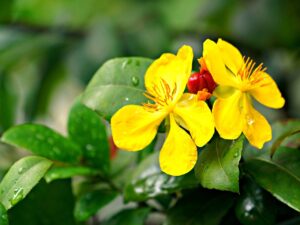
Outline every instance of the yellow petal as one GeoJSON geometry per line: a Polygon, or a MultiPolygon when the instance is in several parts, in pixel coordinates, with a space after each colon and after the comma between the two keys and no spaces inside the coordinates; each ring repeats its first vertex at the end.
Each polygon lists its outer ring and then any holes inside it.
{"type": "Polygon", "coordinates": [[[275,82],[271,77],[271,76],[264,72],[258,72],[260,73],[255,73],[250,77],[251,81],[255,83],[255,88],[250,91],[250,94],[258,101],[262,104],[267,106],[271,108],[280,108],[284,106],[285,101],[280,92],[275,82]]]}
{"type": "Polygon", "coordinates": [[[197,99],[197,95],[185,93],[175,107],[174,111],[176,116],[180,118],[178,122],[190,131],[192,137],[196,144],[196,145],[200,147],[204,145],[210,140],[214,133],[214,122],[213,117],[211,111],[207,105],[205,101],[200,101],[197,99]]]}
{"type": "Polygon", "coordinates": [[[245,113],[244,118],[244,125],[243,132],[247,138],[251,145],[252,145],[260,149],[263,147],[264,143],[271,140],[272,138],[272,133],[271,128],[268,122],[263,115],[262,115],[252,107],[250,99],[246,99],[246,97],[244,97],[244,103],[245,109],[244,107],[245,113]]]}
{"type": "Polygon", "coordinates": [[[131,105],[127,105],[122,108],[114,114],[111,120],[112,135],[116,146],[122,149],[131,151],[135,151],[140,150],[146,147],[154,138],[157,132],[157,128],[166,115],[164,111],[159,111],[149,112],[142,106],[131,105]]]}
{"type": "Polygon", "coordinates": [[[213,93],[213,95],[214,95],[218,98],[223,98],[221,99],[227,98],[233,95],[236,90],[234,87],[228,86],[220,85],[216,87],[213,93]]]}
{"type": "Polygon", "coordinates": [[[221,52],[216,43],[208,39],[204,42],[203,47],[203,57],[205,61],[205,63],[208,69],[216,83],[220,85],[232,86],[236,86],[236,80],[235,75],[232,74],[228,72],[225,66],[225,63],[222,56],[221,52]]]}
{"type": "Polygon", "coordinates": [[[145,76],[145,84],[147,91],[153,95],[162,97],[167,95],[166,91],[173,96],[173,100],[176,101],[180,98],[186,86],[188,80],[191,74],[193,55],[192,48],[185,45],[178,50],[177,56],[169,53],[164,54],[158,59],[153,62],[148,69],[145,76]],[[168,88],[164,88],[163,82],[167,82],[168,88]]]}
{"type": "Polygon", "coordinates": [[[215,123],[216,128],[221,137],[225,139],[235,139],[239,137],[242,131],[243,126],[242,103],[242,98],[243,94],[240,91],[236,90],[230,97],[223,99],[217,99],[214,103],[212,112],[214,117],[215,123]]]}
{"type": "Polygon", "coordinates": [[[229,68],[233,73],[233,74],[237,74],[240,69],[244,63],[243,57],[238,49],[229,43],[221,39],[218,39],[217,45],[221,51],[222,57],[228,69],[229,68]]]}
{"type": "Polygon", "coordinates": [[[161,170],[166,173],[173,176],[179,176],[189,172],[191,170],[192,170],[197,160],[197,149],[195,144],[187,132],[186,132],[176,124],[174,117],[171,113],[170,115],[170,130],[165,142],[161,150],[159,158],[161,170]]]}

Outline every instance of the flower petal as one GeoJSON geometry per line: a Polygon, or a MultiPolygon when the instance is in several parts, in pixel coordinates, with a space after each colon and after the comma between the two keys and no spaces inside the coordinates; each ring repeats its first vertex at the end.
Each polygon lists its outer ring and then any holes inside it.
{"type": "Polygon", "coordinates": [[[192,170],[197,160],[197,149],[195,144],[187,132],[186,132],[175,123],[174,115],[170,114],[170,130],[165,142],[161,150],[159,159],[160,163],[161,170],[166,173],[173,176],[179,176],[187,173],[192,170]]]}
{"type": "Polygon", "coordinates": [[[285,101],[280,92],[275,82],[271,77],[271,76],[264,72],[259,72],[261,73],[255,73],[250,77],[252,82],[255,82],[255,88],[250,91],[250,93],[258,102],[271,108],[280,108],[284,106],[285,101]]]}
{"type": "Polygon", "coordinates": [[[133,105],[127,105],[122,108],[114,114],[111,120],[112,135],[116,146],[122,149],[131,151],[135,151],[140,150],[146,147],[154,138],[157,132],[157,128],[164,118],[165,118],[166,114],[164,111],[156,111],[150,112],[145,109],[145,107],[133,105]]]}
{"type": "Polygon", "coordinates": [[[197,95],[185,93],[175,107],[174,111],[175,115],[180,117],[180,123],[183,123],[185,128],[186,128],[190,131],[191,135],[197,146],[201,147],[207,143],[210,140],[214,133],[214,120],[211,111],[205,101],[200,101],[197,99],[197,95]]]}
{"type": "Polygon", "coordinates": [[[236,82],[236,79],[234,74],[229,73],[225,66],[225,63],[222,56],[221,52],[216,43],[208,39],[204,42],[203,47],[203,57],[205,61],[205,63],[215,82],[220,85],[235,86],[236,82]]]}
{"type": "Polygon", "coordinates": [[[213,93],[213,95],[214,95],[218,98],[222,98],[222,99],[230,97],[236,90],[235,88],[228,86],[220,85],[216,87],[213,93]]]}
{"type": "Polygon", "coordinates": [[[178,51],[177,56],[169,53],[164,54],[158,59],[153,62],[148,69],[145,76],[145,85],[148,92],[155,96],[159,95],[161,97],[166,95],[166,88],[162,87],[164,81],[168,84],[170,93],[173,97],[174,101],[177,101],[181,96],[185,88],[190,75],[191,74],[193,55],[192,47],[184,45],[178,51]]]}
{"type": "Polygon", "coordinates": [[[229,43],[221,39],[218,39],[217,45],[219,48],[221,52],[222,57],[228,69],[229,68],[233,73],[233,74],[237,74],[244,62],[243,58],[239,50],[235,47],[229,43]]]}
{"type": "Polygon", "coordinates": [[[272,138],[272,131],[270,126],[268,122],[263,115],[262,115],[257,111],[255,110],[251,104],[251,103],[250,99],[245,99],[243,105],[244,103],[245,109],[244,107],[245,115],[243,133],[244,133],[251,145],[252,145],[260,149],[263,147],[264,143],[271,140],[272,138]]]}
{"type": "Polygon", "coordinates": [[[242,105],[242,98],[243,94],[240,91],[236,90],[230,97],[223,99],[217,99],[214,103],[212,112],[214,117],[216,128],[221,137],[225,139],[235,139],[239,137],[242,131],[243,124],[242,105]]]}

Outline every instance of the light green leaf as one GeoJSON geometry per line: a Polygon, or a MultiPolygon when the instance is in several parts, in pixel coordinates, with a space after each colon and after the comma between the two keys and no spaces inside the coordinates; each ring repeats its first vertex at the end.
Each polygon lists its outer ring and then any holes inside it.
{"type": "Polygon", "coordinates": [[[247,161],[244,166],[247,173],[251,175],[259,185],[268,191],[278,199],[292,208],[300,212],[300,166],[299,162],[300,158],[300,154],[299,150],[284,147],[280,147],[275,153],[273,160],[269,159],[261,158],[254,158],[247,161]]]}
{"type": "Polygon", "coordinates": [[[169,194],[187,188],[191,188],[197,186],[197,180],[192,172],[185,175],[176,177],[168,175],[162,172],[159,166],[158,161],[158,152],[155,152],[142,161],[136,169],[131,179],[129,179],[127,184],[125,188],[124,197],[126,201],[141,201],[156,197],[156,196],[169,194]]]}
{"type": "Polygon", "coordinates": [[[75,163],[79,161],[81,155],[81,151],[80,147],[68,139],[64,137],[58,133],[47,127],[42,125],[32,124],[25,124],[17,126],[11,128],[3,134],[1,140],[6,143],[18,147],[23,148],[30,151],[35,154],[54,160],[71,163],[75,163]]]}
{"type": "Polygon", "coordinates": [[[88,176],[95,175],[98,173],[100,173],[96,170],[88,167],[70,166],[65,166],[63,167],[54,167],[49,170],[48,171],[45,176],[45,179],[48,183],[53,181],[54,180],[61,179],[70,178],[74,176],[88,176]]]}
{"type": "Polygon", "coordinates": [[[99,190],[93,190],[95,191],[88,192],[79,197],[79,198],[76,203],[75,208],[74,214],[76,219],[79,221],[84,221],[95,214],[102,208],[112,201],[117,195],[117,193],[111,191],[99,190]]]}
{"type": "Polygon", "coordinates": [[[147,100],[143,94],[145,92],[144,81],[144,76],[147,69],[153,60],[150,59],[134,57],[128,58],[117,58],[108,61],[100,67],[84,92],[81,101],[90,108],[96,110],[99,114],[109,120],[113,114],[119,109],[125,105],[132,104],[141,104],[147,100]]]}
{"type": "Polygon", "coordinates": [[[4,205],[6,209],[9,209],[15,205],[20,201],[26,197],[26,196],[31,190],[39,181],[44,175],[51,166],[52,162],[44,158],[36,156],[29,156],[24,158],[23,158],[16,162],[9,170],[3,179],[0,184],[0,201],[4,205]]]}
{"type": "Polygon", "coordinates": [[[234,141],[230,141],[216,138],[210,143],[199,153],[199,157],[197,163],[195,167],[195,171],[196,177],[200,182],[202,186],[210,189],[227,190],[225,191],[239,192],[239,163],[243,147],[243,141],[244,139],[242,135],[240,138],[234,141]]]}
{"type": "Polygon", "coordinates": [[[69,115],[68,126],[68,130],[70,138],[79,145],[80,145],[83,151],[83,159],[86,164],[92,167],[99,168],[103,172],[107,174],[109,172],[110,160],[110,149],[105,125],[103,123],[97,113],[80,103],[75,103],[71,110],[69,115]]]}

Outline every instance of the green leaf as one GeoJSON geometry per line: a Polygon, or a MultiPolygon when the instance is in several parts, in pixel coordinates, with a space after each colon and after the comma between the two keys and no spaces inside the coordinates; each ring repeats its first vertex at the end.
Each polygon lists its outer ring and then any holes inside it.
{"type": "Polygon", "coordinates": [[[168,194],[187,188],[191,188],[197,186],[197,180],[192,172],[185,175],[176,177],[168,175],[162,172],[159,166],[158,161],[158,152],[155,152],[140,163],[140,164],[136,169],[131,179],[129,179],[127,184],[125,188],[124,197],[126,201],[143,201],[160,195],[164,195],[168,194]]]}
{"type": "Polygon", "coordinates": [[[70,178],[74,176],[90,176],[98,174],[98,171],[94,169],[86,167],[72,166],[65,166],[63,167],[54,167],[49,170],[48,171],[45,175],[45,179],[48,183],[53,181],[53,180],[70,178]]]}
{"type": "Polygon", "coordinates": [[[81,151],[79,147],[74,143],[46,126],[34,124],[24,124],[17,126],[13,127],[4,133],[1,139],[5,143],[13,145],[17,147],[23,148],[32,152],[35,154],[54,160],[62,161],[63,162],[74,163],[78,162],[81,155],[81,151]]]}
{"type": "MultiPolygon", "coordinates": [[[[300,120],[290,120],[283,122],[278,122],[272,125],[273,132],[273,136],[272,141],[268,144],[271,145],[270,151],[271,155],[273,155],[278,147],[282,144],[283,144],[287,145],[289,142],[288,138],[293,135],[298,134],[300,133],[300,120]],[[284,143],[285,139],[287,141],[284,143]]],[[[299,139],[299,134],[296,140],[298,140],[298,145],[300,144],[299,139]]]]}
{"type": "Polygon", "coordinates": [[[300,158],[300,154],[299,150],[284,147],[280,147],[275,153],[273,160],[262,158],[254,158],[247,161],[244,166],[247,173],[251,175],[259,185],[268,191],[278,199],[287,205],[296,210],[300,212],[300,166],[299,162],[300,158]]]}
{"type": "Polygon", "coordinates": [[[76,203],[75,208],[74,214],[76,219],[79,221],[84,221],[86,220],[95,214],[102,208],[112,201],[117,195],[117,193],[111,191],[103,190],[95,190],[86,193],[79,197],[79,198],[76,203]]]}
{"type": "Polygon", "coordinates": [[[141,104],[147,100],[143,94],[145,92],[144,81],[144,75],[152,60],[145,58],[131,57],[129,58],[118,58],[107,61],[96,73],[84,92],[81,100],[87,106],[95,110],[101,115],[108,119],[119,109],[125,105],[132,104],[141,104]]]}
{"type": "Polygon", "coordinates": [[[88,108],[82,104],[78,103],[75,103],[71,110],[69,115],[68,126],[68,130],[70,138],[79,145],[80,145],[83,150],[83,155],[87,165],[98,168],[102,171],[107,174],[109,172],[110,158],[110,149],[105,125],[103,123],[97,113],[88,108]]]}
{"type": "Polygon", "coordinates": [[[176,205],[167,212],[167,217],[165,225],[181,225],[185,224],[192,225],[219,225],[225,215],[232,205],[234,200],[233,195],[229,193],[212,191],[208,190],[201,189],[197,189],[190,193],[183,196],[183,198],[178,201],[176,205]]]}
{"type": "Polygon", "coordinates": [[[197,163],[195,167],[195,171],[196,177],[200,182],[202,186],[210,189],[227,190],[225,191],[239,192],[239,163],[243,147],[243,141],[244,139],[242,135],[240,138],[234,141],[230,141],[216,138],[210,143],[199,153],[199,157],[197,163]]]}
{"type": "Polygon", "coordinates": [[[146,219],[150,211],[150,209],[148,208],[138,208],[134,209],[126,209],[113,216],[112,218],[107,221],[104,222],[103,225],[142,225],[146,219]]]}
{"type": "Polygon", "coordinates": [[[8,219],[7,212],[4,206],[0,203],[0,225],[8,225],[8,219]]]}
{"type": "Polygon", "coordinates": [[[3,179],[0,184],[0,201],[4,205],[6,209],[9,209],[15,205],[24,198],[39,181],[44,175],[51,166],[52,162],[44,158],[36,156],[30,156],[23,158],[16,162],[9,170],[3,179]]]}
{"type": "Polygon", "coordinates": [[[10,225],[76,225],[76,223],[73,215],[74,203],[75,205],[74,198],[72,192],[71,180],[59,180],[52,182],[49,184],[42,180],[29,194],[24,200],[14,207],[8,211],[8,216],[10,225]]]}
{"type": "Polygon", "coordinates": [[[238,196],[235,207],[235,213],[240,222],[244,225],[271,225],[275,224],[276,216],[276,203],[274,198],[273,198],[250,179],[245,179],[245,182],[243,182],[242,187],[241,194],[238,196]]]}

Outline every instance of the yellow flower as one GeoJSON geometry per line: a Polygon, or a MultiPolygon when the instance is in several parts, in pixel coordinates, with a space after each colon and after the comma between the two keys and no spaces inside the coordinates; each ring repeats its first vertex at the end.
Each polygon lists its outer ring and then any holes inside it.
{"type": "Polygon", "coordinates": [[[143,149],[153,140],[156,135],[158,127],[165,118],[168,118],[170,126],[165,142],[160,152],[159,160],[162,171],[170,175],[177,176],[187,173],[193,168],[197,160],[197,149],[196,145],[200,147],[206,144],[211,138],[214,132],[214,124],[212,115],[210,110],[206,103],[198,100],[197,95],[193,94],[183,93],[185,89],[188,79],[191,73],[193,54],[191,47],[183,45],[176,55],[166,53],[152,63],[145,74],[145,85],[146,89],[145,96],[154,102],[146,103],[142,106],[132,105],[125,106],[115,113],[111,120],[112,134],[115,143],[119,148],[131,151],[137,151],[143,149]],[[189,131],[192,137],[183,129],[182,127],[189,131]]]}
{"type": "Polygon", "coordinates": [[[206,40],[203,45],[203,57],[207,67],[216,82],[219,86],[215,89],[214,94],[217,98],[213,106],[213,114],[215,121],[216,128],[222,138],[227,139],[235,139],[243,132],[251,144],[258,148],[262,148],[264,143],[272,139],[272,134],[271,128],[267,120],[257,111],[252,107],[252,97],[264,105],[271,108],[281,108],[285,101],[282,97],[280,92],[275,82],[265,71],[262,64],[257,66],[250,58],[242,57],[241,53],[232,45],[225,41],[219,39],[217,43],[210,40],[206,40]]]}

